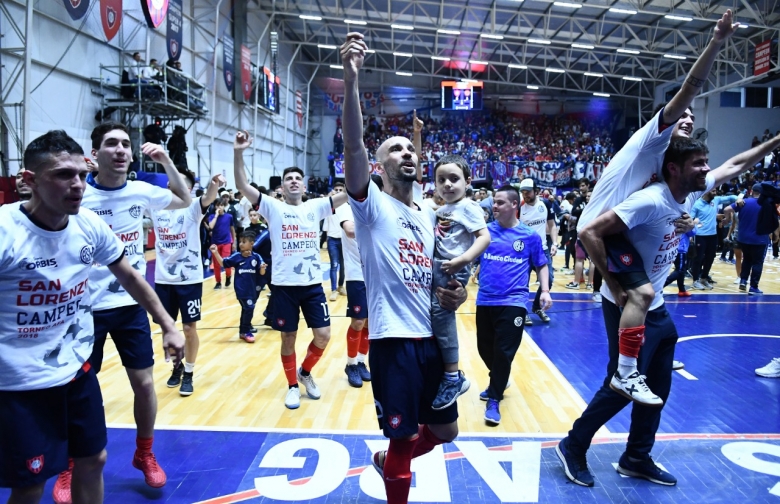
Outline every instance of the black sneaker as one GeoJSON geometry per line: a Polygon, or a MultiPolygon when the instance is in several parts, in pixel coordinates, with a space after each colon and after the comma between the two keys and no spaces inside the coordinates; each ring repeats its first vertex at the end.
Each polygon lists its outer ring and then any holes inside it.
{"type": "Polygon", "coordinates": [[[524,319],[524,324],[526,327],[530,327],[533,326],[533,322],[529,315],[527,314],[524,319]]]}
{"type": "Polygon", "coordinates": [[[363,386],[363,381],[360,375],[357,364],[350,365],[348,364],[345,369],[345,372],[348,378],[348,382],[351,387],[360,388],[363,386]]]}
{"type": "Polygon", "coordinates": [[[215,287],[214,285],[214,290],[218,290],[222,289],[222,285],[221,282],[216,282],[215,287]]]}
{"type": "Polygon", "coordinates": [[[193,385],[193,372],[184,372],[182,378],[179,395],[184,396],[191,396],[194,390],[193,385]]]}
{"type": "Polygon", "coordinates": [[[677,479],[671,474],[663,470],[656,465],[651,458],[644,460],[632,462],[624,451],[619,461],[616,471],[623,475],[633,477],[642,478],[657,484],[669,486],[673,486],[677,484],[677,479]]]}
{"type": "Polygon", "coordinates": [[[225,286],[226,288],[230,286],[231,284],[231,277],[229,276],[226,277],[225,286]]]}
{"type": "Polygon", "coordinates": [[[184,364],[180,363],[178,366],[174,366],[171,376],[167,382],[167,388],[173,388],[179,386],[182,378],[182,374],[184,370],[184,364]]]}
{"type": "Polygon", "coordinates": [[[358,362],[357,367],[358,365],[358,370],[362,381],[366,382],[370,382],[371,380],[371,374],[366,365],[364,362],[358,362]]]}
{"type": "Polygon", "coordinates": [[[579,485],[590,487],[594,487],[594,480],[593,476],[588,469],[585,455],[577,456],[568,450],[566,443],[566,439],[562,439],[556,448],[556,453],[558,457],[563,465],[565,473],[568,479],[579,485]]]}
{"type": "Polygon", "coordinates": [[[258,329],[254,327],[253,327],[251,328],[250,328],[248,332],[253,334],[258,332],[258,329]]]}

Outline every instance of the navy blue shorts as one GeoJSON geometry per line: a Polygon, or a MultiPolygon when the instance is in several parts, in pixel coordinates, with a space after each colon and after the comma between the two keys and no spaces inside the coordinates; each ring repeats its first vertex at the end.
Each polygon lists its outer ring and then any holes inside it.
{"type": "Polygon", "coordinates": [[[636,249],[628,240],[622,232],[618,234],[611,235],[604,238],[604,243],[607,256],[608,269],[610,273],[614,274],[623,289],[633,289],[641,286],[650,283],[641,255],[636,249]]]}
{"type": "Polygon", "coordinates": [[[107,433],[102,396],[94,370],[90,370],[71,382],[58,387],[29,391],[0,391],[0,487],[20,488],[40,484],[68,468],[68,457],[82,458],[97,455],[107,446],[107,433]]]}
{"type": "Polygon", "coordinates": [[[356,319],[366,319],[368,316],[368,307],[365,283],[362,281],[346,281],[347,301],[348,305],[346,315],[348,317],[356,319]]]}
{"type": "Polygon", "coordinates": [[[431,408],[444,372],[444,363],[435,337],[421,339],[405,338],[390,338],[372,339],[369,360],[372,376],[372,386],[379,425],[387,438],[402,438],[412,436],[418,432],[418,424],[448,424],[456,421],[458,417],[457,403],[437,412],[431,408]]]}
{"type": "Polygon", "coordinates": [[[95,341],[90,362],[96,373],[101,370],[103,358],[103,350],[108,334],[110,334],[120,356],[122,364],[127,369],[145,369],[154,365],[154,355],[152,344],[151,329],[146,311],[139,304],[110,309],[95,311],[93,313],[95,332],[95,341]]]}
{"type": "MultiPolygon", "coordinates": [[[[201,319],[202,283],[188,284],[183,285],[179,284],[165,284],[155,283],[155,291],[168,314],[176,321],[180,311],[182,315],[182,323],[188,323],[195,322],[201,319]]],[[[159,323],[156,319],[154,323],[159,323]]]]}
{"type": "Polygon", "coordinates": [[[273,329],[284,332],[297,332],[300,315],[302,311],[308,327],[314,329],[330,326],[330,318],[328,304],[321,284],[306,286],[273,286],[273,329]]]}

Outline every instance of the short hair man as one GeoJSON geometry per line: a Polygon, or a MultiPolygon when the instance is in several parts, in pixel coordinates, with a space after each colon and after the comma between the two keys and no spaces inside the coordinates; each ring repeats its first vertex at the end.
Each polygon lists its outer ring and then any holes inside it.
{"type": "Polygon", "coordinates": [[[88,172],[81,147],[63,131],[51,131],[29,143],[24,154],[24,180],[32,192],[30,200],[21,204],[0,207],[0,249],[2,256],[0,299],[4,300],[0,328],[0,451],[4,455],[0,467],[0,486],[12,488],[9,502],[40,502],[46,480],[69,467],[69,457],[73,458],[72,492],[78,502],[103,502],[103,469],[106,459],[107,435],[102,397],[94,370],[88,362],[94,341],[92,309],[95,298],[88,285],[93,262],[104,264],[117,278],[121,286],[150,312],[160,317],[165,335],[165,350],[181,357],[181,336],[164,310],[146,281],[130,264],[124,253],[124,245],[97,215],[81,207],[88,172]],[[46,297],[46,307],[32,300],[46,297]]]}
{"type": "Polygon", "coordinates": [[[25,170],[22,166],[19,170],[16,175],[15,181],[16,191],[20,201],[24,202],[30,200],[32,196],[32,191],[31,189],[24,180],[23,174],[25,170]]]}

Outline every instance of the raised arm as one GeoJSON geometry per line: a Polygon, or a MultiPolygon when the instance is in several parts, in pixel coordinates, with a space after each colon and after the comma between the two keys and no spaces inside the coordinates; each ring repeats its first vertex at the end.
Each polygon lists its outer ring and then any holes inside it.
{"type": "Polygon", "coordinates": [[[244,152],[251,145],[253,140],[250,136],[247,131],[238,131],[235,136],[233,147],[234,149],[234,176],[236,187],[253,205],[259,202],[260,192],[248,183],[244,167],[244,162],[243,158],[244,152]]]}
{"type": "Polygon", "coordinates": [[[423,176],[422,163],[422,130],[424,125],[423,121],[418,118],[416,113],[416,109],[414,109],[413,116],[413,145],[418,159],[416,175],[418,183],[422,183],[423,176]]]}
{"type": "Polygon", "coordinates": [[[224,178],[220,175],[215,175],[210,181],[207,188],[205,193],[200,199],[201,208],[205,209],[209,207],[215,200],[218,194],[218,189],[226,184],[224,178]]]}
{"type": "Polygon", "coordinates": [[[357,198],[366,198],[368,190],[368,185],[370,180],[368,167],[369,161],[363,139],[363,120],[359,102],[358,75],[363,65],[367,47],[360,33],[352,32],[347,35],[347,40],[341,47],[341,55],[343,64],[345,92],[342,116],[342,128],[344,144],[344,163],[346,187],[348,192],[357,198]]]}
{"type": "Polygon", "coordinates": [[[715,185],[716,187],[750,169],[760,160],[780,145],[780,134],[770,140],[737,155],[729,159],[722,165],[715,169],[711,172],[715,179],[715,185]]]}
{"type": "Polygon", "coordinates": [[[165,209],[176,209],[189,207],[192,201],[190,192],[172,161],[161,145],[148,142],[142,145],[142,153],[154,161],[162,165],[169,180],[170,189],[173,194],[171,202],[165,209]]]}
{"type": "Polygon", "coordinates": [[[728,9],[716,25],[713,36],[706,48],[695,62],[679,90],[664,109],[663,120],[664,124],[670,124],[678,120],[691,105],[694,98],[702,88],[708,77],[713,64],[722,47],[728,38],[732,36],[738,27],[740,23],[732,23],[733,19],[732,11],[728,9]]]}

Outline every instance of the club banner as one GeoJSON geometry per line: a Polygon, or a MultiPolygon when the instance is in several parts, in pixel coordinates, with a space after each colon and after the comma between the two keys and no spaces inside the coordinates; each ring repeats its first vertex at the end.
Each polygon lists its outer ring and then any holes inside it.
{"type": "Polygon", "coordinates": [[[302,98],[302,94],[300,90],[295,91],[295,107],[298,125],[299,129],[303,127],[303,113],[302,98]]]}
{"type": "MultiPolygon", "coordinates": [[[[365,111],[365,110],[377,107],[386,100],[383,94],[379,92],[364,92],[361,96],[361,110],[365,111]]],[[[337,113],[341,113],[343,105],[343,95],[329,94],[325,93],[324,97],[327,108],[332,111],[337,113]]]]}
{"type": "Polygon", "coordinates": [[[141,0],[142,9],[148,26],[154,29],[158,28],[164,20],[168,10],[169,0],[141,0]]]}
{"type": "Polygon", "coordinates": [[[122,0],[100,0],[100,7],[101,23],[108,42],[111,41],[118,32],[121,24],[122,12],[122,0]]]}
{"type": "Polygon", "coordinates": [[[182,40],[182,0],[170,0],[167,19],[167,48],[169,59],[174,60],[178,60],[181,54],[182,40]]]}
{"type": "Polygon", "coordinates": [[[242,44],[241,47],[241,72],[242,88],[244,100],[248,102],[252,95],[251,68],[251,50],[246,46],[242,44]]]}
{"type": "MultiPolygon", "coordinates": [[[[334,171],[334,178],[345,178],[344,165],[344,160],[336,160],[334,163],[335,170],[334,171]]],[[[369,165],[371,169],[371,174],[381,174],[381,163],[374,161],[369,161],[369,165]]]]}
{"type": "Polygon", "coordinates": [[[771,64],[771,39],[756,45],[754,56],[754,77],[769,72],[771,64]]]}
{"type": "Polygon", "coordinates": [[[90,4],[90,0],[63,0],[67,11],[70,16],[74,21],[82,18],[87,12],[90,4]]]}
{"type": "Polygon", "coordinates": [[[232,92],[234,85],[235,78],[234,67],[234,42],[232,37],[227,34],[223,34],[223,73],[226,86],[229,92],[232,92]]]}

